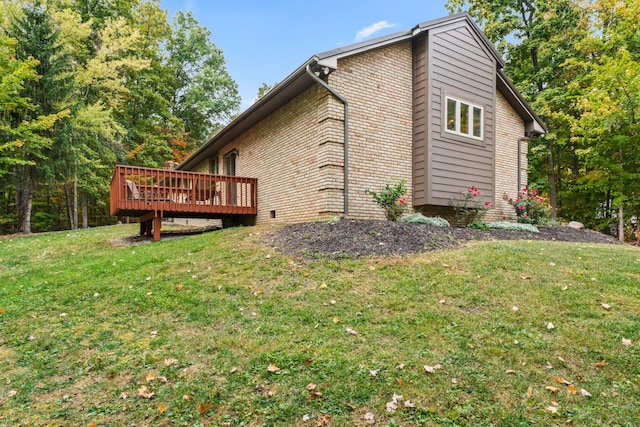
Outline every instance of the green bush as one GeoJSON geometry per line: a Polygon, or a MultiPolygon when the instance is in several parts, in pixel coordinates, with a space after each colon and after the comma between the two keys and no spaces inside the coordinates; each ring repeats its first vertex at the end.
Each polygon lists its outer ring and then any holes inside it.
{"type": "Polygon", "coordinates": [[[392,221],[396,221],[400,219],[406,208],[406,197],[403,196],[407,193],[405,180],[402,180],[393,185],[388,181],[386,184],[385,188],[378,193],[367,189],[364,193],[371,195],[374,201],[384,210],[386,218],[392,221]]]}
{"type": "Polygon", "coordinates": [[[427,217],[419,213],[415,213],[409,215],[405,217],[400,220],[401,222],[410,223],[428,224],[429,225],[441,227],[451,227],[448,221],[442,218],[438,217],[427,217]]]}
{"type": "Polygon", "coordinates": [[[488,225],[481,221],[477,221],[467,224],[467,228],[470,228],[482,230],[489,230],[490,228],[488,225]]]}
{"type": "Polygon", "coordinates": [[[533,225],[529,224],[521,223],[514,223],[503,221],[499,222],[493,222],[487,224],[489,228],[498,229],[512,230],[519,231],[534,233],[538,233],[539,232],[538,228],[533,225]]]}
{"type": "MultiPolygon", "coordinates": [[[[461,193],[450,201],[449,204],[455,212],[456,222],[468,227],[474,223],[480,223],[491,206],[490,202],[484,200],[484,197],[478,188],[472,185],[467,191],[461,193]]],[[[471,227],[475,229],[479,227],[471,227]]]]}

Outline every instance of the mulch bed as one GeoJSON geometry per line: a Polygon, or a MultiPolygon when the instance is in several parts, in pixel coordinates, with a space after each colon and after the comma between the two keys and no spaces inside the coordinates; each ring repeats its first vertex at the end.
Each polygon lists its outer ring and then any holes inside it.
{"type": "Polygon", "coordinates": [[[540,233],[532,233],[508,230],[482,230],[452,227],[438,227],[422,224],[411,224],[387,221],[355,220],[344,220],[336,222],[320,222],[293,224],[279,230],[269,236],[269,243],[285,254],[313,258],[339,258],[346,257],[402,255],[453,248],[469,241],[486,240],[535,240],[592,243],[621,244],[616,238],[591,230],[578,230],[565,226],[540,227],[540,233]]]}

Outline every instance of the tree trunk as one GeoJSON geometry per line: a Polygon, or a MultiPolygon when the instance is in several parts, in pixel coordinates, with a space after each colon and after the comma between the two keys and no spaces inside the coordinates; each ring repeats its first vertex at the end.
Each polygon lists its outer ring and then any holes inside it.
{"type": "Polygon", "coordinates": [[[82,228],[84,229],[88,228],[88,200],[86,191],[82,191],[82,228]]]}
{"type": "Polygon", "coordinates": [[[623,212],[624,214],[623,204],[620,204],[619,208],[618,217],[618,222],[619,220],[618,227],[618,237],[619,241],[624,242],[624,219],[623,212]]]}
{"type": "Polygon", "coordinates": [[[30,166],[16,166],[14,169],[14,182],[16,193],[15,197],[16,201],[16,206],[18,217],[18,232],[25,234],[31,234],[31,222],[32,198],[32,187],[30,166]]]}
{"type": "Polygon", "coordinates": [[[549,190],[549,197],[551,213],[550,214],[551,220],[557,220],[557,185],[556,178],[554,161],[552,149],[553,148],[551,140],[547,140],[547,148],[548,152],[547,161],[548,174],[549,190]]]}
{"type": "Polygon", "coordinates": [[[74,204],[73,202],[74,196],[73,184],[67,180],[64,185],[65,190],[66,206],[69,229],[73,230],[77,229],[77,215],[76,213],[74,222],[74,204]]]}
{"type": "Polygon", "coordinates": [[[74,166],[74,175],[73,198],[73,208],[72,212],[73,220],[74,227],[71,229],[78,229],[78,187],[77,166],[77,162],[74,166]]]}

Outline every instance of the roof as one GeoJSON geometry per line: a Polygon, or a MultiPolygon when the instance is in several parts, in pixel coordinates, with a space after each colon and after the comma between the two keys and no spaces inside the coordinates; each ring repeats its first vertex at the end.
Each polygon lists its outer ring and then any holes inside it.
{"type": "Polygon", "coordinates": [[[308,88],[316,83],[307,72],[307,68],[316,71],[324,68],[330,71],[337,69],[339,59],[379,48],[391,44],[410,39],[420,34],[441,26],[460,21],[466,21],[498,65],[497,88],[525,122],[525,129],[528,136],[537,136],[548,131],[544,124],[508,78],[502,71],[505,63],[497,51],[468,13],[465,12],[423,22],[408,30],[401,31],[323,52],[312,56],[282,81],[225,127],[213,136],[197,150],[176,167],[180,170],[189,170],[215,154],[224,146],[308,88]]]}

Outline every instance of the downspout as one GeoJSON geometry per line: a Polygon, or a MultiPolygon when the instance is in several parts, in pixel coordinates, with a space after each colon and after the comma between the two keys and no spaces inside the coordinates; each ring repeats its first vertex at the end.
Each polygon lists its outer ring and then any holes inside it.
{"type": "Polygon", "coordinates": [[[312,72],[308,63],[306,69],[307,74],[314,80],[326,89],[344,105],[344,140],[343,144],[344,150],[344,178],[343,176],[344,184],[344,207],[343,209],[345,218],[348,218],[348,204],[349,200],[348,195],[349,195],[348,188],[348,171],[349,167],[348,158],[349,151],[348,150],[348,101],[335,90],[312,72]]]}

